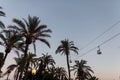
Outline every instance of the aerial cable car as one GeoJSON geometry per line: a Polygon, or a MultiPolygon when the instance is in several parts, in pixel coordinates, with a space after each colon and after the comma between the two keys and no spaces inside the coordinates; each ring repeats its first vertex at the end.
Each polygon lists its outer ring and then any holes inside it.
{"type": "Polygon", "coordinates": [[[103,54],[102,53],[100,49],[100,46],[98,46],[97,54],[99,55],[103,54]]]}

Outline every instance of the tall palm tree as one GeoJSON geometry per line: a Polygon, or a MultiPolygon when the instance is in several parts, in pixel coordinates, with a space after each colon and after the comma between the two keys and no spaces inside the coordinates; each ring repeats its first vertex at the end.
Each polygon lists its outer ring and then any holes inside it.
{"type": "Polygon", "coordinates": [[[25,56],[27,54],[28,48],[31,43],[33,43],[33,44],[35,48],[35,41],[39,40],[40,41],[44,43],[49,47],[50,47],[50,46],[49,42],[44,38],[49,37],[50,37],[49,33],[53,32],[49,29],[48,30],[46,25],[40,25],[40,22],[39,17],[33,16],[35,17],[28,16],[28,21],[24,19],[22,20],[24,21],[15,18],[14,20],[13,18],[13,22],[18,25],[16,26],[15,26],[8,27],[18,31],[23,37],[24,37],[26,46],[25,51],[25,56]]]}
{"type": "Polygon", "coordinates": [[[3,58],[2,65],[1,64],[0,69],[3,67],[1,66],[3,66],[8,54],[11,52],[12,48],[17,48],[18,45],[21,44],[22,40],[21,36],[16,33],[16,32],[10,30],[7,30],[3,31],[1,34],[0,32],[0,36],[1,42],[0,40],[0,45],[5,47],[5,54],[3,58]]]}
{"type": "MultiPolygon", "coordinates": [[[[1,20],[0,22],[0,27],[3,28],[6,26],[4,24],[1,20]]],[[[5,14],[4,12],[0,10],[0,16],[3,16],[4,18],[5,14]]],[[[3,8],[1,7],[0,7],[1,10],[3,8]]]]}
{"type": "Polygon", "coordinates": [[[67,39],[63,40],[62,40],[60,45],[58,47],[56,51],[56,55],[58,53],[65,54],[66,55],[67,65],[68,69],[68,73],[69,79],[71,79],[70,70],[69,59],[70,51],[72,51],[78,54],[78,48],[74,46],[74,45],[73,41],[70,41],[67,39]]]}
{"type": "MultiPolygon", "coordinates": [[[[15,26],[8,27],[11,28],[14,30],[18,31],[18,33],[20,33],[23,37],[25,40],[25,44],[24,57],[25,65],[22,66],[25,66],[26,65],[26,61],[28,50],[30,44],[33,44],[34,46],[35,54],[36,52],[35,42],[38,40],[44,43],[49,47],[50,47],[50,46],[49,42],[44,38],[49,37],[50,37],[49,33],[53,32],[49,29],[48,30],[46,25],[40,25],[40,22],[39,17],[33,16],[34,17],[28,16],[28,20],[23,19],[23,21],[15,18],[14,20],[13,18],[13,22],[17,25],[15,26]]],[[[22,76],[22,73],[21,74],[22,76]]]]}
{"type": "Polygon", "coordinates": [[[87,62],[85,60],[81,60],[81,61],[76,60],[75,63],[77,63],[73,66],[71,67],[74,69],[71,69],[75,71],[74,74],[78,74],[77,75],[76,79],[79,80],[83,80],[88,79],[93,76],[91,76],[91,71],[93,73],[92,69],[91,68],[91,67],[86,65],[87,62]]]}

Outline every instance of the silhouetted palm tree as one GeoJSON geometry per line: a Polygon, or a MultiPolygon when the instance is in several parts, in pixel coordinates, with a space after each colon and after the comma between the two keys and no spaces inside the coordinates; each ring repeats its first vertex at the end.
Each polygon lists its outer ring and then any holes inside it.
{"type": "Polygon", "coordinates": [[[89,79],[87,80],[98,80],[100,79],[94,76],[93,76],[89,79]]]}
{"type": "Polygon", "coordinates": [[[67,74],[66,70],[62,67],[59,67],[55,68],[55,77],[56,77],[60,80],[65,80],[67,78],[67,74]]]}
{"type": "Polygon", "coordinates": [[[39,78],[44,79],[46,75],[49,70],[49,68],[54,66],[55,62],[52,56],[50,55],[47,54],[49,53],[45,54],[42,54],[42,57],[40,57],[36,60],[39,60],[35,62],[37,62],[39,66],[38,67],[38,79],[41,79],[39,78]],[[41,75],[41,76],[40,77],[40,75],[41,75]]]}
{"type": "Polygon", "coordinates": [[[16,33],[16,32],[8,30],[6,30],[0,34],[0,40],[1,38],[0,45],[1,45],[5,47],[5,55],[3,59],[2,65],[0,66],[0,70],[4,64],[5,61],[7,57],[8,53],[11,53],[9,52],[13,49],[11,48],[19,48],[17,47],[20,43],[21,45],[22,40],[21,36],[16,33]]]}
{"type": "MultiPolygon", "coordinates": [[[[22,35],[25,40],[25,44],[24,57],[25,65],[22,66],[25,66],[26,64],[26,60],[28,51],[29,45],[33,43],[35,52],[36,54],[36,49],[35,44],[36,40],[38,40],[46,44],[47,44],[48,47],[50,47],[50,46],[49,42],[44,38],[49,37],[50,37],[49,33],[53,32],[49,29],[48,30],[46,25],[40,25],[40,21],[38,17],[34,16],[35,17],[28,16],[28,20],[23,19],[23,21],[18,19],[13,19],[13,22],[17,24],[17,26],[12,26],[8,28],[12,28],[12,29],[17,31],[22,35]]],[[[22,76],[22,73],[21,74],[22,76]]]]}
{"type": "Polygon", "coordinates": [[[49,53],[45,54],[42,54],[42,55],[41,59],[44,65],[44,68],[49,69],[49,66],[54,66],[55,62],[52,56],[50,55],[47,54],[49,53]]]}
{"type": "Polygon", "coordinates": [[[94,73],[93,72],[91,68],[91,67],[86,65],[87,62],[85,60],[81,60],[80,63],[77,59],[75,62],[76,63],[72,68],[74,69],[71,69],[75,71],[74,74],[77,74],[76,79],[77,80],[81,80],[90,79],[88,78],[92,77],[90,72],[94,73]]]}
{"type": "Polygon", "coordinates": [[[68,69],[68,73],[69,79],[71,79],[70,70],[69,59],[70,51],[72,51],[78,54],[78,48],[74,46],[74,45],[73,41],[70,41],[67,39],[63,40],[62,40],[60,45],[58,47],[56,51],[56,55],[58,53],[65,54],[66,55],[67,65],[68,69]]]}
{"type": "MultiPolygon", "coordinates": [[[[25,39],[26,48],[25,49],[25,56],[27,54],[28,48],[31,43],[33,43],[33,44],[35,48],[35,41],[38,40],[46,44],[47,44],[48,47],[50,47],[50,46],[49,42],[44,38],[49,37],[50,37],[49,33],[53,32],[49,29],[48,30],[46,25],[40,25],[40,21],[38,17],[34,16],[35,17],[28,16],[28,21],[24,19],[23,18],[24,21],[17,19],[13,19],[13,22],[17,24],[19,26],[13,26],[9,27],[11,28],[18,31],[25,39]]],[[[36,48],[35,49],[36,51],[36,48]]]]}
{"type": "Polygon", "coordinates": [[[35,62],[34,63],[34,59],[36,56],[37,55],[29,52],[29,54],[27,56],[27,61],[26,70],[28,70],[28,68],[31,68],[32,71],[32,67],[35,62]]]}
{"type": "MultiPolygon", "coordinates": [[[[26,59],[27,59],[25,67],[23,67],[24,69],[24,73],[25,73],[23,77],[23,79],[25,79],[26,80],[29,75],[30,72],[32,71],[33,67],[32,67],[34,63],[34,59],[36,56],[36,54],[34,54],[30,52],[29,52],[26,59]]],[[[23,60],[24,60],[24,59],[23,58],[23,60]]],[[[23,64],[24,66],[24,63],[23,64]]]]}
{"type": "MultiPolygon", "coordinates": [[[[3,28],[6,26],[4,24],[1,20],[0,22],[0,27],[3,28]]],[[[3,16],[4,18],[5,14],[4,12],[0,10],[0,16],[3,16]]],[[[0,7],[1,10],[3,8],[1,7],[0,7]]]]}

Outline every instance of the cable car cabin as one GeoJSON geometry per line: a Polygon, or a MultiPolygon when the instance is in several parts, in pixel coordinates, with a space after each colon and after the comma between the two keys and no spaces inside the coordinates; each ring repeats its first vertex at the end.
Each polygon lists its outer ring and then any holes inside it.
{"type": "Polygon", "coordinates": [[[97,50],[97,54],[100,55],[103,53],[99,50],[101,49],[97,50]]]}

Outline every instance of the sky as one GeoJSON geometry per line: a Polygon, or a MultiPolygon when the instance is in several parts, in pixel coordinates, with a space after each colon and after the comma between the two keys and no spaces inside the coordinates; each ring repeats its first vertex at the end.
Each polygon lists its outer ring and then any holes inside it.
{"type": "MultiPolygon", "coordinates": [[[[120,36],[118,36],[113,39],[105,44],[100,46],[101,52],[102,50],[102,55],[97,55],[97,49],[95,49],[83,56],[80,56],[85,53],[91,49],[98,46],[102,43],[118,33],[120,33],[120,23],[118,24],[113,28],[107,32],[102,36],[92,43],[91,45],[87,46],[86,45],[96,38],[98,36],[109,28],[114,24],[119,21],[120,21],[120,0],[0,0],[0,6],[4,7],[3,8],[3,10],[6,14],[6,17],[2,18],[1,16],[0,20],[4,22],[6,26],[8,25],[12,25],[12,19],[15,18],[21,19],[23,18],[27,19],[28,15],[34,16],[38,16],[41,20],[41,24],[45,24],[53,31],[51,35],[52,37],[48,39],[51,45],[50,49],[45,45],[42,43],[38,42],[37,47],[37,56],[41,56],[42,53],[48,53],[52,55],[55,60],[57,64],[55,65],[60,66],[62,66],[66,68],[66,60],[64,55],[55,55],[55,51],[58,46],[60,43],[60,41],[65,39],[66,38],[70,40],[70,41],[74,41],[75,45],[80,49],[78,55],[71,53],[70,59],[73,61],[77,59],[79,60],[83,59],[88,61],[87,64],[92,67],[93,70],[95,75],[96,76],[102,80],[119,80],[120,72],[120,36]]],[[[8,56],[7,59],[6,64],[3,70],[5,70],[7,66],[14,62],[13,57],[16,56],[12,51],[8,56]]],[[[0,47],[0,51],[4,51],[4,47],[0,47]]],[[[75,64],[73,62],[71,65],[75,64]]]]}

